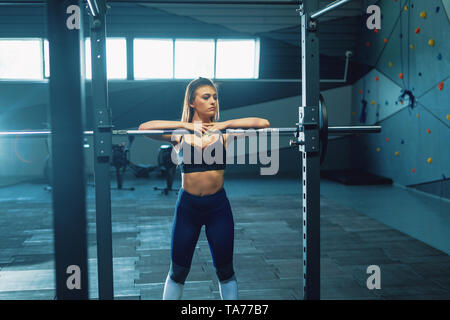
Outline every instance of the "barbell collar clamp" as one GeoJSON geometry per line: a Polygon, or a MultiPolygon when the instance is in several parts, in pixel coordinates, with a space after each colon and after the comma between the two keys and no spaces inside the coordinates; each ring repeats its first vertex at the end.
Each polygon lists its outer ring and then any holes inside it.
{"type": "Polygon", "coordinates": [[[99,132],[112,132],[112,130],[114,126],[110,125],[98,125],[97,128],[99,132]]]}
{"type": "Polygon", "coordinates": [[[305,122],[301,124],[301,127],[308,128],[314,128],[319,126],[319,123],[317,122],[305,122]]]}
{"type": "Polygon", "coordinates": [[[290,140],[289,143],[290,146],[293,147],[303,145],[305,145],[305,142],[303,141],[290,140]]]}

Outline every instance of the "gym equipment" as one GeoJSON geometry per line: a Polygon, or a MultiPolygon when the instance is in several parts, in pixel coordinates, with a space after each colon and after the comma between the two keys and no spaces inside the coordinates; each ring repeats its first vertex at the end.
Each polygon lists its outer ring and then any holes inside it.
{"type": "MultiPolygon", "coordinates": [[[[55,248],[56,290],[58,299],[88,299],[85,195],[83,173],[82,148],[77,148],[81,143],[83,134],[81,113],[85,99],[80,73],[80,38],[83,33],[83,22],[78,30],[69,30],[65,24],[67,16],[65,9],[70,5],[79,5],[77,0],[50,0],[47,4],[48,25],[51,76],[50,81],[50,110],[52,131],[0,132],[0,137],[14,136],[18,134],[30,137],[52,135],[52,168],[54,188],[55,248]],[[81,271],[81,290],[69,290],[66,285],[66,265],[78,265],[81,271]],[[66,228],[67,221],[72,221],[71,228],[66,228]],[[67,187],[71,190],[68,198],[67,187]],[[68,155],[67,149],[74,151],[68,155]],[[66,174],[69,166],[71,174],[66,174]]],[[[302,103],[299,109],[299,119],[295,128],[280,128],[258,129],[267,133],[294,134],[296,139],[290,142],[290,146],[296,146],[302,154],[302,207],[301,212],[303,219],[303,279],[304,299],[320,299],[320,163],[326,156],[327,138],[329,134],[343,134],[380,132],[382,127],[328,127],[325,102],[320,97],[319,56],[319,40],[317,34],[317,19],[326,13],[345,4],[351,0],[339,0],[318,11],[319,0],[303,0],[297,10],[301,18],[302,78],[302,103]]],[[[95,171],[98,275],[99,299],[113,299],[113,279],[111,209],[109,167],[113,155],[112,134],[142,135],[157,134],[170,134],[171,130],[153,130],[149,132],[143,130],[113,131],[111,111],[108,105],[108,98],[106,71],[106,28],[105,17],[107,9],[106,0],[88,0],[90,11],[92,78],[92,103],[94,107],[94,131],[83,133],[94,136],[95,171]]],[[[241,132],[246,130],[227,130],[226,133],[241,132]]],[[[244,1],[226,3],[244,4],[244,1]]],[[[168,181],[168,193],[171,172],[168,181]]],[[[282,2],[271,2],[278,5],[282,2]]]]}
{"type": "Polygon", "coordinates": [[[171,158],[171,154],[173,149],[173,145],[162,145],[159,150],[158,157],[158,167],[160,168],[162,176],[166,177],[166,182],[167,184],[165,188],[158,187],[154,187],[154,190],[162,190],[165,195],[168,195],[169,191],[177,191],[180,189],[174,189],[172,188],[174,177],[176,171],[176,167],[171,158]]]}
{"type": "MultiPolygon", "coordinates": [[[[136,136],[128,135],[128,144],[112,144],[113,149],[111,166],[116,167],[117,189],[122,189],[123,175],[127,168],[130,169],[137,178],[148,178],[151,172],[155,172],[161,176],[166,178],[167,187],[154,187],[154,190],[162,190],[165,195],[167,195],[169,191],[178,191],[178,189],[172,189],[172,186],[176,169],[176,167],[171,160],[172,145],[161,145],[158,154],[158,166],[149,165],[135,164],[130,161],[130,148],[136,136]]],[[[134,188],[132,187],[127,190],[134,190],[134,188]]]]}

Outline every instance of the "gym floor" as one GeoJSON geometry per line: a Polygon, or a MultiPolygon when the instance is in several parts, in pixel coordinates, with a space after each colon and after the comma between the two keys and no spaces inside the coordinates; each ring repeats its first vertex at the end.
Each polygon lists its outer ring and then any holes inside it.
{"type": "MultiPolygon", "coordinates": [[[[322,178],[321,183],[321,299],[450,299],[450,233],[443,228],[449,225],[450,202],[392,185],[366,186],[348,186],[322,178]],[[381,289],[368,290],[366,283],[368,276],[367,267],[371,265],[379,265],[381,273],[381,289]]],[[[238,282],[240,299],[302,299],[301,200],[301,184],[299,179],[259,178],[226,178],[225,187],[233,209],[235,224],[235,245],[234,264],[238,282]]],[[[136,179],[127,176],[123,187],[134,186],[135,191],[111,190],[113,231],[114,283],[116,299],[161,299],[170,260],[170,237],[176,191],[166,195],[154,190],[154,186],[165,187],[165,181],[157,179],[136,179]]],[[[51,193],[41,183],[22,183],[0,188],[0,299],[53,299],[55,294],[51,193]]],[[[207,241],[203,229],[194,256],[191,271],[186,282],[183,298],[195,300],[221,299],[207,241]]],[[[89,281],[90,299],[98,298],[95,221],[95,206],[94,187],[87,186],[89,281]]],[[[180,180],[175,180],[174,187],[180,187],[180,180]]]]}

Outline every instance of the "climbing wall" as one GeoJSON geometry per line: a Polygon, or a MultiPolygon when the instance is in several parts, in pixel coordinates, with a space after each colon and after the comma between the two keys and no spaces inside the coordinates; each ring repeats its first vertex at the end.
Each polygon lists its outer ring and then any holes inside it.
{"type": "MultiPolygon", "coordinates": [[[[382,16],[380,30],[369,30],[364,24],[357,56],[358,62],[368,65],[371,69],[365,76],[353,85],[352,106],[352,124],[357,125],[367,125],[378,124],[382,126],[382,133],[370,135],[357,135],[352,138],[354,166],[361,167],[373,173],[388,177],[400,184],[411,185],[448,179],[450,175],[450,26],[444,3],[440,0],[383,0],[375,3],[380,7],[382,16]]],[[[366,6],[375,2],[366,1],[366,6]]]]}

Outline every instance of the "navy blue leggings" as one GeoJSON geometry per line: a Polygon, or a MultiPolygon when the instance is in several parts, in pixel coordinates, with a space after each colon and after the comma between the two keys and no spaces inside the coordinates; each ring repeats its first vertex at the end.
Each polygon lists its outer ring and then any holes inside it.
{"type": "Polygon", "coordinates": [[[219,280],[224,282],[234,278],[233,261],[234,231],[234,223],[230,204],[224,188],[213,194],[202,196],[197,196],[186,192],[182,187],[179,192],[175,210],[175,215],[172,229],[171,254],[171,266],[169,274],[173,281],[184,284],[186,278],[190,269],[193,255],[202,226],[205,225],[206,236],[208,241],[213,260],[213,262],[219,280]]]}

